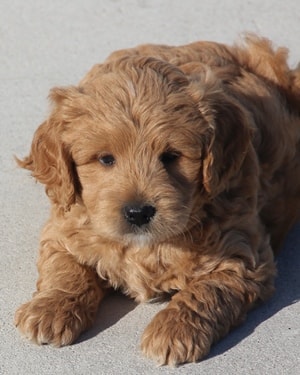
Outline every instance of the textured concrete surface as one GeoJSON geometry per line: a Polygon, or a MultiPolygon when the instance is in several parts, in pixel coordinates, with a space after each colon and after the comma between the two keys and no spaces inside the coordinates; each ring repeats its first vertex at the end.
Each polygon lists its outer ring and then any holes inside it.
{"type": "Polygon", "coordinates": [[[27,173],[16,168],[12,154],[22,156],[27,153],[34,130],[47,114],[47,93],[52,86],[76,83],[93,64],[101,61],[113,50],[146,42],[180,44],[202,39],[232,43],[245,29],[270,37],[278,45],[285,45],[291,49],[290,61],[293,66],[300,60],[300,6],[298,0],[226,0],[222,1],[210,0],[129,0],[125,1],[111,0],[57,0],[45,1],[1,0],[0,6],[0,189],[1,204],[0,215],[0,374],[10,375],[19,374],[200,374],[255,374],[293,375],[300,374],[300,225],[296,226],[288,238],[284,250],[278,260],[279,275],[277,279],[277,292],[267,304],[250,313],[247,321],[214,347],[208,358],[200,363],[184,365],[176,369],[158,367],[149,360],[144,359],[139,350],[139,339],[144,328],[161,305],[136,305],[125,297],[117,295],[109,298],[102,305],[94,328],[82,336],[76,344],[58,350],[48,346],[38,347],[21,338],[13,326],[13,314],[18,305],[29,299],[35,287],[36,273],[35,264],[40,229],[48,215],[48,203],[42,187],[34,183],[27,173]]]}

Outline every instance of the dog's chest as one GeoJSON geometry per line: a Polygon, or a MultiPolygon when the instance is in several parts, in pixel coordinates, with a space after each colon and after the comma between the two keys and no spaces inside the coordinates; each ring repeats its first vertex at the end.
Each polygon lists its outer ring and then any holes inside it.
{"type": "Polygon", "coordinates": [[[120,288],[128,295],[140,302],[145,301],[166,293],[172,293],[183,288],[187,280],[187,276],[185,272],[187,259],[183,261],[182,257],[175,250],[171,256],[168,249],[161,248],[153,249],[137,249],[133,248],[123,252],[115,253],[114,257],[108,256],[104,256],[99,259],[96,269],[100,277],[106,280],[111,287],[120,288]]]}

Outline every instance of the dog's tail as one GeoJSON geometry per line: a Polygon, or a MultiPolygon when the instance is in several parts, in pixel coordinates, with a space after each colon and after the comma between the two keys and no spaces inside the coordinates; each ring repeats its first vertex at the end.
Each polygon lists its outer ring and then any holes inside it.
{"type": "Polygon", "coordinates": [[[251,71],[267,80],[270,84],[275,84],[284,95],[286,97],[290,107],[300,115],[300,62],[295,69],[291,69],[288,64],[288,49],[283,47],[275,48],[270,40],[250,33],[246,33],[242,42],[242,44],[238,44],[239,48],[235,48],[234,52],[240,64],[250,71],[251,71]]]}
{"type": "Polygon", "coordinates": [[[288,49],[283,47],[275,48],[270,40],[252,33],[245,33],[242,40],[239,41],[234,47],[234,51],[240,65],[259,76],[279,86],[288,87],[289,83],[289,77],[288,72],[290,70],[287,63],[288,53],[288,49]]]}

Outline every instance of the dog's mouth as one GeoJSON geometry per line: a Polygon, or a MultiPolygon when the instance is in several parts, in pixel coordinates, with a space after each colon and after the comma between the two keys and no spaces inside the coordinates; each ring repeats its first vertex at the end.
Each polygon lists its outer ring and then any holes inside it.
{"type": "Polygon", "coordinates": [[[140,248],[151,245],[156,242],[155,240],[155,236],[152,235],[151,232],[147,231],[139,231],[139,234],[137,231],[133,231],[135,232],[128,233],[124,235],[123,240],[127,245],[131,245],[140,248]]]}
{"type": "Polygon", "coordinates": [[[122,242],[124,242],[128,245],[131,245],[137,247],[143,247],[148,246],[164,241],[165,237],[165,233],[159,231],[157,227],[158,225],[159,227],[157,218],[153,218],[150,220],[142,219],[148,221],[142,224],[140,222],[139,225],[133,224],[126,222],[124,228],[123,226],[122,242]]]}
{"type": "Polygon", "coordinates": [[[175,216],[177,215],[172,216],[172,219],[164,217],[158,213],[153,218],[149,219],[140,219],[138,225],[136,224],[130,223],[123,218],[109,223],[112,225],[106,226],[106,231],[101,233],[103,236],[113,241],[117,241],[130,247],[141,248],[156,245],[179,235],[185,232],[187,224],[181,215],[175,216]]]}
{"type": "Polygon", "coordinates": [[[138,247],[143,247],[152,245],[156,245],[165,241],[171,238],[176,237],[181,233],[185,231],[187,222],[180,222],[179,217],[176,223],[172,222],[168,222],[167,218],[163,218],[158,214],[148,222],[141,225],[134,225],[126,223],[126,230],[123,226],[123,231],[122,242],[124,242],[128,245],[132,245],[138,247]]]}

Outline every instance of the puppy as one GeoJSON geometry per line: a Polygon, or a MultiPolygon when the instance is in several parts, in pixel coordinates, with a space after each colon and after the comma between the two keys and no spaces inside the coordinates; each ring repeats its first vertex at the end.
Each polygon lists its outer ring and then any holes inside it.
{"type": "Polygon", "coordinates": [[[119,289],[139,302],[170,295],[169,304],[156,315],[143,334],[141,347],[144,354],[162,364],[174,365],[199,360],[208,354],[212,344],[245,319],[247,311],[272,295],[276,270],[272,253],[279,249],[287,232],[299,217],[300,195],[300,69],[291,70],[287,64],[287,51],[282,48],[275,50],[268,40],[249,35],[241,45],[228,46],[210,42],[199,42],[180,47],[146,45],[113,53],[104,64],[94,66],[78,86],[52,89],[50,96],[53,105],[49,117],[36,131],[29,156],[17,162],[45,186],[52,205],[50,218],[42,232],[39,252],[37,289],[32,299],[16,311],[15,324],[25,336],[39,344],[49,343],[58,346],[70,344],[85,330],[92,325],[100,302],[110,289],[119,289]]]}

